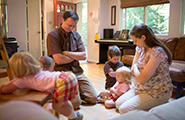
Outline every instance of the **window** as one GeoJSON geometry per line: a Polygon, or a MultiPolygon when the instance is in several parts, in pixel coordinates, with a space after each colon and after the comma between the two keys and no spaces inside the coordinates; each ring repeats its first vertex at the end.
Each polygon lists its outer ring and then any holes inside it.
{"type": "Polygon", "coordinates": [[[123,12],[122,27],[124,29],[128,29],[130,30],[135,24],[139,23],[143,23],[147,25],[152,28],[155,34],[168,34],[169,12],[169,4],[161,4],[159,5],[155,5],[143,7],[139,7],[129,8],[123,9],[122,14],[123,12]]]}
{"type": "Polygon", "coordinates": [[[61,5],[57,4],[57,13],[60,13],[60,6],[61,5]]]}
{"type": "Polygon", "coordinates": [[[67,11],[69,7],[68,6],[67,4],[65,7],[65,11],[67,11]]]}
{"type": "MultiPolygon", "coordinates": [[[[183,15],[183,20],[184,18],[183,22],[184,26],[183,24],[183,33],[185,36],[185,7],[184,5],[183,8],[183,13],[182,11],[183,15]]],[[[185,0],[183,2],[183,3],[185,6],[185,0]]]]}
{"type": "MultiPolygon", "coordinates": [[[[64,5],[61,5],[61,11],[63,13],[65,10],[64,10],[64,5]]],[[[57,10],[58,11],[58,9],[57,10]]],[[[60,8],[59,8],[60,9],[60,8]]],[[[60,11],[60,10],[59,11],[60,11]]]]}
{"type": "Polygon", "coordinates": [[[124,11],[124,15],[126,15],[123,17],[127,19],[124,19],[125,28],[130,30],[133,26],[134,25],[138,23],[144,23],[144,7],[137,7],[133,8],[129,8],[124,11]]]}
{"type": "Polygon", "coordinates": [[[82,39],[85,47],[87,47],[87,2],[83,3],[82,4],[83,8],[82,9],[82,16],[83,14],[82,19],[82,39]]]}
{"type": "Polygon", "coordinates": [[[185,35],[185,14],[184,17],[184,28],[183,32],[185,35]]]}
{"type": "Polygon", "coordinates": [[[77,26],[77,32],[80,34],[85,47],[87,48],[87,16],[88,18],[87,14],[88,16],[87,11],[87,2],[82,2],[84,3],[78,3],[77,6],[77,13],[79,16],[79,20],[77,26]]]}

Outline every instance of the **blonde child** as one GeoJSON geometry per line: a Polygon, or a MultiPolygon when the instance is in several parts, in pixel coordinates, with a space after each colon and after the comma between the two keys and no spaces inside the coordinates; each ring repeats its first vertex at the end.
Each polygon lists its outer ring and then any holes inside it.
{"type": "Polygon", "coordinates": [[[73,99],[78,93],[78,85],[77,80],[75,76],[72,72],[57,72],[43,71],[38,60],[37,60],[28,53],[26,52],[17,52],[10,58],[9,62],[11,66],[16,77],[16,78],[11,81],[7,84],[0,87],[0,93],[5,94],[11,93],[18,89],[28,88],[36,90],[41,91],[49,92],[54,94],[53,107],[53,109],[57,112],[62,114],[67,117],[71,120],[80,120],[84,119],[82,114],[78,112],[74,112],[74,108],[69,100],[73,99]]]}
{"type": "Polygon", "coordinates": [[[42,67],[44,71],[47,70],[51,72],[54,71],[55,62],[51,57],[47,56],[41,56],[39,60],[39,62],[40,62],[42,67]]]}
{"type": "Polygon", "coordinates": [[[106,98],[105,101],[105,107],[110,108],[115,107],[115,102],[119,96],[120,96],[126,92],[130,89],[131,77],[131,70],[127,67],[124,66],[119,68],[116,71],[116,80],[117,80],[113,87],[110,88],[110,90],[106,90],[101,92],[100,95],[102,98],[106,98]]]}

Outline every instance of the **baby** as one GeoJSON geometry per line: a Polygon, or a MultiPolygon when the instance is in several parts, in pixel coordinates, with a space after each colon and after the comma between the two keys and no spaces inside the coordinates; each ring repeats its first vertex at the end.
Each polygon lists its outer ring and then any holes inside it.
{"type": "Polygon", "coordinates": [[[83,119],[83,115],[79,112],[75,112],[71,102],[69,101],[75,98],[78,93],[78,82],[75,75],[71,72],[57,72],[55,71],[51,72],[47,70],[42,70],[41,65],[38,60],[37,60],[30,54],[26,52],[18,52],[12,55],[9,61],[9,62],[14,74],[16,77],[5,85],[0,86],[0,94],[6,94],[11,93],[17,90],[18,89],[22,89],[26,88],[33,89],[38,91],[49,92],[54,95],[53,96],[53,102],[52,106],[55,111],[65,116],[70,120],[81,120],[83,119]]]}
{"type": "Polygon", "coordinates": [[[51,57],[47,56],[41,56],[40,60],[39,58],[39,62],[40,62],[42,67],[44,71],[47,70],[51,72],[54,71],[55,62],[51,57]]]}
{"type": "Polygon", "coordinates": [[[127,67],[123,66],[119,68],[116,71],[116,82],[113,87],[110,88],[110,90],[106,90],[101,92],[99,95],[99,99],[98,101],[105,102],[105,107],[110,108],[115,107],[115,102],[118,98],[119,97],[130,89],[131,77],[131,70],[127,67]],[[104,97],[104,101],[100,100],[101,99],[103,99],[104,97]]]}
{"type": "MultiPolygon", "coordinates": [[[[43,71],[50,71],[50,72],[54,71],[55,62],[51,57],[47,56],[41,56],[39,59],[39,61],[41,64],[43,71]]],[[[52,100],[49,100],[48,102],[44,104],[43,108],[50,112],[54,115],[58,117],[59,117],[59,114],[56,112],[55,111],[52,107],[52,100]]]]}

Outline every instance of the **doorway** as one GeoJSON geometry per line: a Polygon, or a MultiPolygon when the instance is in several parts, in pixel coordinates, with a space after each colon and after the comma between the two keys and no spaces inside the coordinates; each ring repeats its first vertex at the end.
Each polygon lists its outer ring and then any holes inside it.
{"type": "Polygon", "coordinates": [[[26,0],[26,4],[27,10],[26,9],[27,19],[27,41],[28,49],[29,53],[33,55],[36,59],[40,58],[42,55],[42,39],[41,34],[42,36],[41,25],[41,0],[26,0]]]}
{"type": "MultiPolygon", "coordinates": [[[[76,11],[79,17],[79,20],[77,26],[77,31],[81,36],[83,42],[86,49],[86,56],[87,54],[88,49],[87,46],[87,2],[81,2],[83,3],[78,3],[76,9],[77,7],[77,11],[76,11]]],[[[79,62],[81,63],[85,63],[88,61],[86,60],[82,61],[79,62]]]]}
{"type": "Polygon", "coordinates": [[[76,12],[76,4],[68,2],[66,2],[58,0],[54,0],[54,24],[55,28],[59,27],[61,24],[64,12],[68,10],[72,10],[76,12]]]}
{"type": "Polygon", "coordinates": [[[80,19],[79,20],[78,24],[77,25],[77,31],[81,36],[83,42],[86,49],[87,51],[87,2],[82,2],[84,3],[78,3],[77,6],[77,14],[78,14],[80,19]]]}

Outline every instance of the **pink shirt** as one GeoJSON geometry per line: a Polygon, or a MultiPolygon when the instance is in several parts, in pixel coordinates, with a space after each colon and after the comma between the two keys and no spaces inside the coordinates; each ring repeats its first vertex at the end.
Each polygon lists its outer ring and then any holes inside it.
{"type": "Polygon", "coordinates": [[[62,73],[60,72],[56,72],[42,71],[42,70],[35,75],[29,75],[25,77],[21,78],[16,78],[11,81],[11,83],[15,85],[16,86],[21,89],[26,88],[28,88],[40,91],[48,92],[52,93],[54,92],[56,77],[56,75],[62,73]]]}
{"type": "Polygon", "coordinates": [[[117,90],[117,92],[125,94],[123,93],[127,92],[130,88],[129,84],[125,83],[118,84],[120,83],[116,82],[114,86],[112,87],[117,90]]]}

